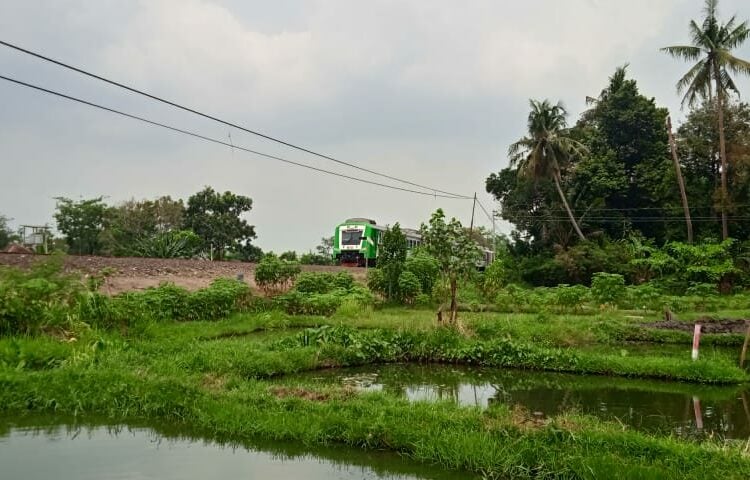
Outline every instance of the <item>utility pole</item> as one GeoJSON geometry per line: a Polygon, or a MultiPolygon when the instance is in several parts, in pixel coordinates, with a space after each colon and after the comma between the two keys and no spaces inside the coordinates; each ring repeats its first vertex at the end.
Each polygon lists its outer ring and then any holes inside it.
{"type": "Polygon", "coordinates": [[[470,232],[473,233],[474,218],[475,214],[475,210],[477,199],[476,191],[474,194],[473,201],[472,211],[470,227],[470,232]]]}

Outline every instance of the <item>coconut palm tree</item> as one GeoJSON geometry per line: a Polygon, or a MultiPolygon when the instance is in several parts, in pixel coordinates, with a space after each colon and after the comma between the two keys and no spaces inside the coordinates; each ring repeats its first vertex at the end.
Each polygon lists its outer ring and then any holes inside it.
{"type": "Polygon", "coordinates": [[[727,175],[728,167],[724,129],[724,105],[726,97],[730,92],[739,93],[731,74],[750,74],[750,62],[738,58],[732,55],[732,50],[743,44],[750,36],[747,20],[739,23],[733,15],[727,23],[721,23],[717,17],[718,0],[705,0],[705,18],[700,26],[692,19],[689,25],[692,45],[667,47],[660,49],[673,57],[696,63],[690,69],[677,83],[677,92],[685,94],[681,103],[691,106],[701,99],[713,100],[713,92],[715,91],[720,153],[722,235],[723,239],[728,238],[727,205],[728,196],[727,187],[727,175]]]}
{"type": "Polygon", "coordinates": [[[576,232],[581,240],[586,240],[571,210],[561,185],[561,170],[572,158],[583,154],[587,150],[582,144],[566,136],[566,119],[567,113],[561,102],[553,105],[547,100],[542,101],[530,100],[531,111],[528,117],[528,135],[510,146],[508,151],[511,167],[518,167],[519,174],[527,176],[536,180],[552,178],[571,222],[576,232]]]}

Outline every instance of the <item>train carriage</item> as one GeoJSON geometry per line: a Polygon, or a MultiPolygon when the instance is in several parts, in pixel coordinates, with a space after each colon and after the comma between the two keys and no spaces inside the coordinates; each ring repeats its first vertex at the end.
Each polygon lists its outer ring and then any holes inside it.
{"type": "MultiPolygon", "coordinates": [[[[335,227],[333,238],[334,239],[332,257],[343,266],[376,267],[378,249],[382,242],[383,234],[389,227],[377,225],[374,220],[365,218],[350,218],[335,227]]],[[[418,230],[406,228],[401,228],[402,233],[406,236],[408,252],[421,244],[422,240],[418,230]]],[[[494,260],[494,254],[490,249],[482,248],[482,258],[477,261],[477,269],[481,271],[494,260]]]]}

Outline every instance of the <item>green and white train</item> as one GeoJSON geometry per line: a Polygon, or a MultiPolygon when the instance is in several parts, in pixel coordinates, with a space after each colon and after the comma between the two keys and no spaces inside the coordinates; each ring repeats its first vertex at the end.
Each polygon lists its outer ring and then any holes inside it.
{"type": "MultiPolygon", "coordinates": [[[[366,267],[375,267],[378,254],[378,249],[382,242],[383,233],[389,228],[377,225],[375,221],[367,218],[350,218],[335,227],[333,239],[333,258],[342,265],[366,267]]],[[[409,251],[421,244],[421,236],[416,229],[401,228],[407,240],[407,247],[409,251]]],[[[490,250],[483,247],[483,258],[477,262],[477,269],[482,270],[494,260],[494,253],[490,250]]]]}
{"type": "MultiPolygon", "coordinates": [[[[389,228],[377,225],[375,221],[367,218],[351,218],[335,227],[333,239],[333,258],[342,265],[372,267],[376,266],[378,249],[382,242],[383,233],[389,228]]],[[[406,237],[408,250],[412,249],[421,243],[421,236],[417,230],[402,228],[402,231],[406,237]]]]}

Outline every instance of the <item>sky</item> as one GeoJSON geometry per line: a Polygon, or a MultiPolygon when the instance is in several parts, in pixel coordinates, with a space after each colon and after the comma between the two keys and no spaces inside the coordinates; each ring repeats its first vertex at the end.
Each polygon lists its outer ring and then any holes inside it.
{"type": "MultiPolygon", "coordinates": [[[[0,5],[0,39],[40,53],[235,123],[362,167],[438,189],[477,197],[489,212],[500,208],[484,188],[486,176],[507,166],[507,146],[525,134],[529,98],[561,100],[569,110],[571,125],[585,107],[585,97],[598,95],[616,68],[627,63],[643,94],[670,109],[677,124],[684,116],[674,84],[689,66],[658,51],[663,46],[688,43],[688,20],[701,18],[702,0],[528,0],[524,2],[469,0],[462,2],[443,0],[277,0],[273,2],[242,0],[1,0],[0,5]]],[[[184,199],[207,186],[252,197],[254,209],[245,218],[256,227],[258,245],[265,250],[311,250],[341,222],[350,217],[374,218],[378,223],[417,227],[439,208],[469,225],[473,202],[397,191],[314,172],[150,126],[0,81],[0,214],[12,218],[11,225],[54,223],[55,197],[86,198],[105,196],[108,203],[166,195],[184,199]]],[[[382,183],[392,181],[338,165],[158,103],[0,46],[0,74],[212,137],[283,158],[382,183]]],[[[750,4],[745,0],[721,0],[720,15],[750,19],[750,4]]],[[[490,227],[491,222],[478,206],[475,223],[490,227]]],[[[750,79],[740,78],[739,90],[750,91],[750,79]]],[[[508,233],[511,225],[497,221],[498,231],[508,233]]],[[[749,44],[735,53],[750,59],[749,44]]]]}

